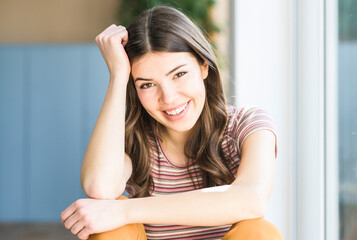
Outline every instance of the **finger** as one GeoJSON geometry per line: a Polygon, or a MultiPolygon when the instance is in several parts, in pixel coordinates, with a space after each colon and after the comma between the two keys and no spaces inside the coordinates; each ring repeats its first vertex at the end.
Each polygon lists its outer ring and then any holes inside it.
{"type": "Polygon", "coordinates": [[[128,34],[126,28],[122,26],[118,26],[117,29],[113,30],[112,32],[107,34],[106,38],[116,38],[120,39],[121,45],[122,43],[124,47],[128,40],[128,34]]]}
{"type": "Polygon", "coordinates": [[[125,48],[125,46],[128,42],[128,33],[126,29],[125,30],[124,35],[122,39],[122,44],[125,48]]]}
{"type": "Polygon", "coordinates": [[[96,36],[95,40],[97,41],[97,40],[102,38],[107,35],[107,34],[112,32],[113,30],[117,29],[117,26],[114,24],[111,25],[101,32],[101,33],[96,36]]]}
{"type": "Polygon", "coordinates": [[[90,234],[89,230],[85,227],[77,234],[77,236],[78,238],[83,240],[88,239],[90,234]]]}
{"type": "Polygon", "coordinates": [[[117,28],[118,26],[114,24],[113,24],[108,27],[103,31],[101,32],[104,34],[108,32],[111,32],[112,30],[117,28]]]}
{"type": "Polygon", "coordinates": [[[69,217],[67,219],[64,223],[64,227],[68,229],[71,229],[80,219],[81,218],[79,213],[78,212],[77,210],[76,212],[69,217]]]}
{"type": "Polygon", "coordinates": [[[104,45],[108,42],[120,43],[121,44],[123,40],[125,34],[127,34],[125,28],[114,28],[116,29],[112,29],[111,31],[104,34],[98,35],[96,39],[97,44],[104,45]]]}
{"type": "Polygon", "coordinates": [[[120,26],[119,24],[118,29],[120,29],[120,32],[122,35],[121,34],[122,38],[122,42],[121,42],[123,45],[124,46],[127,44],[128,40],[128,33],[125,27],[121,25],[120,26]]]}
{"type": "Polygon", "coordinates": [[[84,225],[82,221],[77,221],[71,228],[71,232],[75,235],[77,235],[84,227],[84,225]]]}
{"type": "Polygon", "coordinates": [[[119,31],[119,32],[125,30],[126,32],[126,28],[124,26],[120,25],[117,26],[113,24],[110,26],[101,33],[100,35],[107,36],[112,35],[110,34],[115,33],[119,31]]]}
{"type": "Polygon", "coordinates": [[[73,203],[62,212],[61,215],[62,224],[72,215],[73,215],[76,210],[75,202],[73,203]]]}

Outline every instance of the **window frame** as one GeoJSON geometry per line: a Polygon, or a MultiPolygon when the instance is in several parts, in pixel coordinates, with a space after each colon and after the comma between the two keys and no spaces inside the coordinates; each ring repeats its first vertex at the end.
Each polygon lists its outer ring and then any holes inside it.
{"type": "Polygon", "coordinates": [[[325,83],[325,134],[326,138],[325,145],[325,177],[325,216],[325,232],[326,240],[339,240],[339,179],[338,174],[339,164],[338,117],[338,0],[325,0],[325,83]]]}
{"type": "Polygon", "coordinates": [[[267,214],[267,219],[272,221],[282,231],[284,238],[296,240],[314,239],[321,240],[339,240],[338,189],[338,111],[337,82],[338,60],[337,56],[338,46],[338,0],[273,0],[266,4],[260,1],[231,0],[231,8],[234,14],[231,18],[232,22],[232,38],[231,75],[236,80],[229,83],[235,94],[235,104],[257,104],[267,109],[277,121],[278,141],[280,155],[277,162],[277,175],[275,191],[270,202],[274,210],[267,214]],[[276,55],[272,55],[269,48],[275,48],[276,43],[269,35],[260,42],[261,46],[257,46],[257,38],[261,37],[257,32],[249,29],[259,29],[264,26],[263,30],[282,38],[280,43],[283,50],[278,49],[276,55]],[[279,103],[269,100],[270,95],[263,91],[254,89],[259,83],[259,77],[263,77],[274,90],[279,103]],[[274,71],[259,75],[255,69],[265,70],[270,67],[274,69],[277,63],[281,63],[281,70],[287,69],[288,73],[273,75],[274,71]],[[259,54],[254,57],[266,59],[272,58],[272,61],[251,61],[252,56],[249,51],[254,52],[255,47],[259,49],[259,54]],[[277,199],[287,202],[279,209],[275,202],[277,199]],[[284,21],[285,27],[277,23],[284,21]],[[278,175],[282,170],[288,173],[278,175]],[[265,23],[258,22],[263,18],[265,23]],[[286,185],[280,185],[284,180],[286,185]],[[288,215],[281,212],[286,210],[288,215]],[[251,92],[252,87],[256,92],[251,92]],[[250,16],[256,16],[257,20],[250,16]],[[283,91],[288,92],[284,96],[283,91]]]}

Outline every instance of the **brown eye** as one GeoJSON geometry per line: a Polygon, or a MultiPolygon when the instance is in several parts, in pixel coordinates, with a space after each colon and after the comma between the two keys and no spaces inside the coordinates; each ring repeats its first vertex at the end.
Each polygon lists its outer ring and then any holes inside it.
{"type": "Polygon", "coordinates": [[[179,78],[185,75],[187,73],[185,72],[180,72],[176,74],[175,73],[174,78],[179,78]]]}
{"type": "Polygon", "coordinates": [[[153,83],[144,83],[146,84],[142,84],[140,87],[140,89],[145,89],[149,88],[153,86],[153,83]]]}

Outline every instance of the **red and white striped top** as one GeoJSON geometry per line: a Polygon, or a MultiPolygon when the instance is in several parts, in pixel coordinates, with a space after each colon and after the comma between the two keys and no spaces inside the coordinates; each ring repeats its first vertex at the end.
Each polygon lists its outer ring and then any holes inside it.
{"type": "MultiPolygon", "coordinates": [[[[233,159],[233,164],[230,169],[233,175],[236,176],[240,161],[241,149],[243,142],[247,136],[257,130],[266,129],[271,131],[275,134],[273,123],[269,115],[263,110],[256,107],[250,107],[236,108],[232,106],[227,106],[228,116],[228,120],[224,135],[224,139],[222,143],[222,149],[227,159],[233,159]]],[[[152,195],[157,196],[169,194],[178,193],[195,190],[194,186],[187,171],[186,166],[178,166],[170,162],[165,155],[161,147],[159,140],[156,136],[155,138],[150,140],[153,150],[153,155],[151,156],[152,166],[152,172],[155,188],[152,195]]],[[[169,225],[144,224],[147,239],[201,239],[221,239],[229,230],[232,225],[202,227],[204,226],[169,225]]],[[[189,167],[192,172],[196,182],[200,183],[200,188],[202,188],[202,177],[197,165],[193,162],[189,167]]],[[[128,185],[126,189],[130,198],[133,194],[130,187],[128,185]]],[[[277,155],[277,147],[275,151],[277,155]]]]}

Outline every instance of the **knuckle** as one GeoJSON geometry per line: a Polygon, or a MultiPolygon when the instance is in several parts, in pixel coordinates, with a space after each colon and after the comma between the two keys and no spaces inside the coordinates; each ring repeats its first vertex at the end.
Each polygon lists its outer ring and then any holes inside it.
{"type": "Polygon", "coordinates": [[[112,24],[108,26],[103,32],[107,31],[114,28],[116,25],[114,24],[112,24]]]}
{"type": "Polygon", "coordinates": [[[87,227],[88,226],[90,225],[91,227],[91,220],[89,216],[88,215],[84,215],[84,213],[82,218],[83,220],[87,227]]]}
{"type": "Polygon", "coordinates": [[[99,43],[103,41],[103,35],[98,35],[97,38],[97,42],[99,43]]]}
{"type": "Polygon", "coordinates": [[[93,223],[89,223],[86,225],[86,229],[90,231],[88,232],[92,232],[93,228],[93,223]]]}
{"type": "Polygon", "coordinates": [[[113,36],[112,36],[108,38],[108,42],[113,43],[117,41],[117,36],[115,35],[113,36]]]}
{"type": "Polygon", "coordinates": [[[101,38],[102,42],[107,43],[110,38],[108,36],[104,36],[101,38]]]}
{"type": "Polygon", "coordinates": [[[78,208],[83,206],[83,200],[81,199],[79,199],[75,201],[74,204],[75,207],[78,208]]]}
{"type": "Polygon", "coordinates": [[[109,43],[112,43],[114,39],[113,37],[108,37],[106,41],[109,43]]]}
{"type": "Polygon", "coordinates": [[[78,208],[79,206],[80,208],[80,201],[78,200],[74,202],[74,207],[78,208]]]}
{"type": "Polygon", "coordinates": [[[80,208],[77,212],[79,216],[85,217],[86,215],[86,211],[82,208],[80,208]]]}

